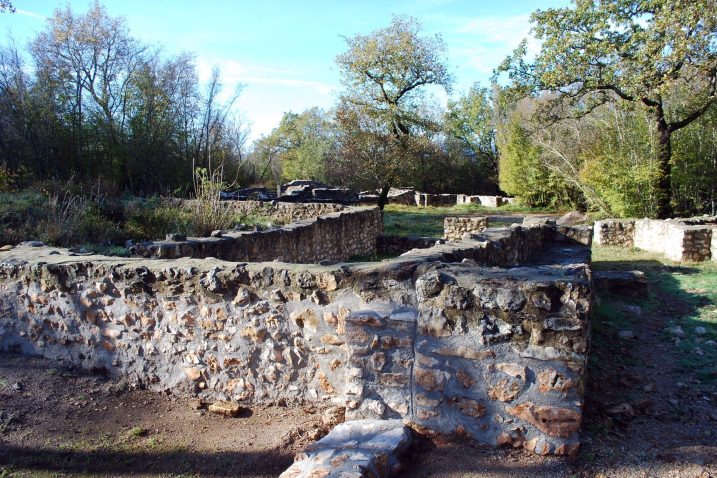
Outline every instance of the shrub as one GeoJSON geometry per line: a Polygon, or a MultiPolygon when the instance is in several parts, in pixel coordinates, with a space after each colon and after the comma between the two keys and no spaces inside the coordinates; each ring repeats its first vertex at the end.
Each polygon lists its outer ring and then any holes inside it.
{"type": "Polygon", "coordinates": [[[200,237],[209,236],[212,231],[222,229],[230,229],[236,224],[235,216],[220,199],[220,194],[224,186],[221,177],[221,169],[210,173],[205,168],[198,168],[195,173],[194,187],[195,191],[195,199],[189,203],[189,210],[191,217],[192,228],[195,235],[200,237]]]}
{"type": "Polygon", "coordinates": [[[190,213],[181,207],[168,201],[156,200],[151,200],[141,204],[132,204],[127,211],[128,218],[125,224],[125,231],[129,238],[143,240],[152,240],[163,239],[169,233],[192,234],[193,228],[190,213]]]}

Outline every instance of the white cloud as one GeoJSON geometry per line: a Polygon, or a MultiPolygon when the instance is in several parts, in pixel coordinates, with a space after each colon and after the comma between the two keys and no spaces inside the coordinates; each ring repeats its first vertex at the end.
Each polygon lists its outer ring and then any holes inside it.
{"type": "Polygon", "coordinates": [[[277,126],[284,112],[291,111],[299,112],[312,106],[327,108],[332,104],[337,85],[305,78],[300,72],[264,65],[252,65],[233,60],[220,60],[198,59],[197,70],[201,82],[205,83],[210,79],[213,68],[219,67],[223,87],[219,99],[226,100],[235,90],[238,85],[245,86],[234,107],[243,114],[251,124],[250,141],[268,133],[277,126]]]}
{"type": "Polygon", "coordinates": [[[529,13],[511,16],[499,17],[457,18],[443,19],[450,26],[445,35],[452,61],[461,69],[468,70],[459,75],[466,78],[471,70],[476,74],[472,81],[487,82],[492,72],[506,56],[510,55],[523,39],[528,39],[528,56],[532,58],[539,50],[541,43],[531,36],[530,32],[531,26],[529,13]]]}
{"type": "Polygon", "coordinates": [[[48,18],[43,15],[35,12],[20,9],[16,9],[15,14],[44,20],[44,19],[48,18]]]}

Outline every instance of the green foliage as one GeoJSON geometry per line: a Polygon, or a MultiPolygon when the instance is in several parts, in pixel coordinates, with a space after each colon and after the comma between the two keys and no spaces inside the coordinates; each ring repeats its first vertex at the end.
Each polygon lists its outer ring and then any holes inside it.
{"type": "Polygon", "coordinates": [[[445,119],[445,128],[447,134],[457,139],[465,155],[475,163],[484,177],[488,178],[492,183],[497,183],[498,177],[498,158],[495,133],[494,113],[489,90],[476,84],[456,101],[449,101],[445,119]]]}
{"type": "Polygon", "coordinates": [[[339,173],[383,191],[378,201],[382,209],[389,187],[409,175],[413,159],[427,153],[429,136],[439,130],[432,108],[432,102],[424,88],[428,85],[440,86],[449,91],[452,80],[445,63],[445,46],[440,36],[421,36],[421,26],[416,19],[395,16],[390,25],[366,35],[357,35],[346,39],[348,49],[336,59],[345,89],[341,97],[337,111],[341,150],[340,159],[343,163],[339,173]]]}
{"type": "Polygon", "coordinates": [[[657,185],[657,216],[664,217],[671,213],[671,198],[673,187],[671,173],[671,135],[698,119],[717,101],[717,4],[712,0],[679,1],[675,0],[614,0],[600,1],[574,0],[572,7],[538,10],[532,16],[535,36],[542,41],[540,51],[533,62],[526,61],[527,45],[525,41],[499,68],[498,72],[507,72],[516,95],[544,95],[546,91],[555,94],[540,113],[544,121],[553,122],[560,118],[583,116],[590,113],[599,105],[619,100],[642,105],[648,109],[657,133],[659,167],[657,185]],[[670,108],[670,96],[677,85],[683,85],[690,90],[689,101],[684,101],[680,108],[670,108]]]}
{"type": "Polygon", "coordinates": [[[235,225],[235,216],[220,199],[220,194],[224,188],[224,184],[222,180],[221,171],[210,172],[202,168],[198,168],[195,172],[195,180],[194,185],[195,197],[188,208],[193,231],[196,236],[203,237],[209,236],[212,231],[230,229],[235,225]]]}
{"type": "Polygon", "coordinates": [[[29,170],[22,166],[16,169],[11,169],[5,164],[0,164],[0,191],[18,190],[29,183],[31,178],[31,174],[29,170]]]}
{"type": "Polygon", "coordinates": [[[499,165],[500,188],[508,194],[516,197],[522,203],[530,207],[563,206],[571,203],[568,188],[558,176],[546,168],[541,159],[541,149],[533,143],[528,132],[520,122],[520,116],[518,112],[513,112],[507,122],[498,126],[497,141],[501,153],[499,165]]]}
{"type": "MultiPolygon", "coordinates": [[[[72,178],[81,183],[109,182],[116,191],[130,191],[137,194],[165,194],[169,190],[190,190],[194,166],[218,168],[223,163],[228,174],[249,181],[250,175],[243,160],[246,136],[241,120],[229,112],[240,91],[223,95],[218,71],[214,72],[205,91],[201,91],[193,54],[187,53],[168,58],[131,36],[125,18],[111,16],[99,2],[93,2],[83,14],[77,14],[69,5],[58,8],[31,42],[27,51],[19,51],[13,42],[0,48],[0,116],[3,126],[0,130],[0,157],[9,171],[27,170],[37,179],[58,178],[64,180],[72,178]],[[24,62],[31,59],[31,68],[24,62]],[[218,100],[227,97],[226,103],[218,100]]],[[[0,188],[7,188],[4,170],[0,175],[0,188]]]]}
{"type": "Polygon", "coordinates": [[[592,206],[614,217],[654,217],[657,213],[657,207],[659,168],[656,158],[654,134],[650,128],[652,122],[643,112],[613,108],[609,110],[603,108],[595,113],[586,123],[586,129],[590,128],[593,136],[580,154],[583,160],[579,174],[581,181],[597,194],[600,200],[593,200],[592,206]]]}
{"type": "MultiPolygon", "coordinates": [[[[280,123],[269,135],[260,139],[256,144],[257,160],[267,166],[267,173],[271,166],[281,170],[281,181],[288,181],[299,179],[311,179],[321,181],[326,181],[326,171],[330,152],[333,145],[333,124],[324,112],[318,108],[311,108],[300,114],[289,112],[284,114],[280,123]]],[[[273,169],[270,173],[278,175],[273,169]]]]}
{"type": "Polygon", "coordinates": [[[678,131],[675,135],[673,145],[673,196],[677,212],[683,214],[717,214],[717,107],[713,106],[703,117],[696,121],[688,127],[678,131]]]}
{"type": "Polygon", "coordinates": [[[163,238],[167,233],[178,233],[188,235],[194,234],[189,211],[169,202],[154,199],[136,204],[129,204],[125,228],[127,235],[131,238],[139,240],[154,240],[163,238]]]}
{"type": "MultiPolygon", "coordinates": [[[[78,247],[90,252],[119,256],[128,255],[124,245],[127,240],[161,240],[169,233],[179,233],[194,236],[208,235],[214,229],[228,229],[240,223],[249,225],[277,223],[264,216],[237,216],[222,205],[208,198],[208,191],[216,187],[216,183],[202,186],[201,201],[190,202],[189,208],[181,200],[147,199],[132,197],[111,200],[101,196],[73,194],[71,185],[57,192],[28,190],[21,192],[0,192],[0,245],[17,243],[28,240],[40,240],[54,246],[78,247]]],[[[203,177],[204,182],[212,182],[207,177],[203,177]]]]}

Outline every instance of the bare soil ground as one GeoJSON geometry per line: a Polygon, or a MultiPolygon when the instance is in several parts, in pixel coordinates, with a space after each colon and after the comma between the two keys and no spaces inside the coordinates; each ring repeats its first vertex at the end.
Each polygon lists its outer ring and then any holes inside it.
{"type": "MultiPolygon", "coordinates": [[[[595,268],[643,269],[649,276],[651,299],[599,296],[594,316],[582,450],[576,459],[541,457],[519,450],[498,450],[469,442],[419,440],[408,458],[404,477],[478,478],[549,477],[662,477],[717,478],[717,348],[708,343],[717,337],[717,265],[676,266],[643,254],[607,250],[597,253],[595,268]],[[686,334],[681,338],[665,330],[679,324],[686,334]],[[620,331],[633,331],[635,338],[619,339],[620,331]],[[699,325],[707,331],[698,336],[694,332],[699,325]]],[[[0,478],[20,476],[221,476],[262,477],[277,476],[291,464],[294,454],[322,434],[321,409],[302,407],[255,407],[237,418],[226,418],[192,408],[190,400],[143,390],[132,390],[123,382],[86,374],[48,360],[0,354],[0,478]]]]}
{"type": "Polygon", "coordinates": [[[220,476],[275,477],[290,465],[296,452],[317,437],[321,422],[321,409],[311,407],[254,407],[235,418],[226,418],[201,410],[194,410],[191,401],[145,390],[131,390],[122,382],[82,373],[52,361],[15,355],[0,354],[0,477],[43,476],[220,476]]]}

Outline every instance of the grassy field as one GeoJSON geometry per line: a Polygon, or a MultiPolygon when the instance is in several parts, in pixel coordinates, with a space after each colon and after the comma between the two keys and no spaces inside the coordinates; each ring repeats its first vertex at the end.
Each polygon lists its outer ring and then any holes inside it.
{"type": "Polygon", "coordinates": [[[717,382],[717,346],[708,342],[717,340],[717,264],[711,261],[699,263],[677,263],[667,260],[661,255],[633,249],[600,246],[593,248],[593,270],[639,270],[645,273],[651,292],[649,298],[625,303],[624,299],[615,300],[612,296],[598,297],[593,323],[595,330],[594,338],[598,340],[602,332],[629,329],[640,330],[646,320],[664,320],[663,340],[674,340],[674,335],[669,330],[679,327],[685,332],[684,336],[675,341],[678,354],[678,365],[686,371],[693,372],[701,379],[710,383],[717,382]],[[641,315],[633,313],[630,305],[638,306],[642,311],[641,315]]]}
{"type": "MultiPolygon", "coordinates": [[[[555,211],[527,207],[515,205],[508,205],[497,208],[492,208],[471,204],[469,205],[459,205],[448,207],[420,207],[400,205],[387,205],[384,210],[384,233],[390,235],[407,235],[425,237],[434,237],[439,238],[443,236],[443,221],[446,216],[471,214],[480,215],[502,215],[528,213],[554,213],[555,211]]],[[[500,225],[498,222],[491,225],[500,225]]]]}

